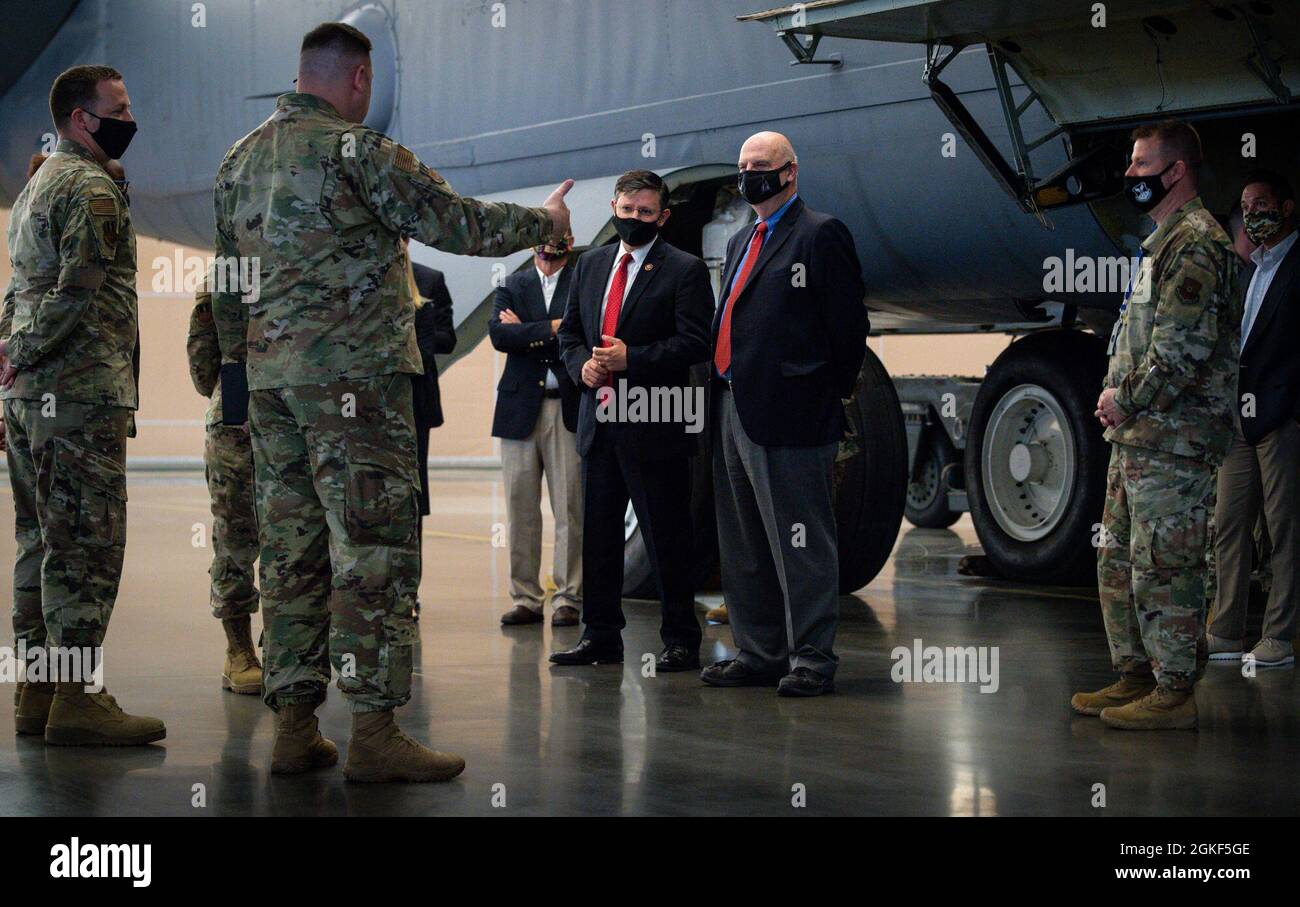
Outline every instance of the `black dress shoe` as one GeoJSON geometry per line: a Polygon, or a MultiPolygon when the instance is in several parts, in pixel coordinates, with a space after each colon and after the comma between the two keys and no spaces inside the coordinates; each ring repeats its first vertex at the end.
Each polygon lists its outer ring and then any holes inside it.
{"type": "Polygon", "coordinates": [[[764,686],[775,686],[780,680],[780,675],[757,671],[748,667],[738,660],[723,660],[701,670],[700,677],[705,684],[720,687],[764,686]]]}
{"type": "Polygon", "coordinates": [[[668,645],[656,659],[656,672],[676,672],[688,670],[699,669],[700,663],[698,652],[679,645],[668,645]]]}
{"type": "Polygon", "coordinates": [[[623,648],[609,644],[603,644],[584,638],[572,649],[553,653],[550,657],[550,662],[560,665],[622,664],[624,659],[623,648]]]}
{"type": "Polygon", "coordinates": [[[792,697],[812,697],[834,692],[833,679],[809,668],[799,667],[781,679],[778,688],[778,695],[792,697]]]}
{"type": "Polygon", "coordinates": [[[544,620],[543,615],[523,605],[516,605],[502,616],[501,623],[508,626],[540,623],[544,620]]]}

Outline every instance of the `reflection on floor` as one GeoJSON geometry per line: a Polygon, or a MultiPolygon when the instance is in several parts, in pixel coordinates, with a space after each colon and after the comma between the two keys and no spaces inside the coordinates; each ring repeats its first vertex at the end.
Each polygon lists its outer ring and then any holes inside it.
{"type": "MultiPolygon", "coordinates": [[[[434,516],[426,521],[424,602],[414,699],[400,714],[403,725],[426,741],[466,756],[468,770],[445,785],[347,785],[338,769],[290,778],[269,776],[272,716],[257,698],[224,694],[217,685],[224,637],[207,609],[207,548],[194,547],[195,525],[207,522],[206,491],[197,477],[131,476],[128,563],[107,644],[108,684],[126,708],[166,719],[169,737],[157,747],[116,751],[46,748],[38,740],[14,737],[8,691],[0,704],[0,814],[395,814],[764,814],[945,815],[1098,814],[1096,785],[1104,785],[1105,814],[1295,814],[1300,792],[1292,780],[1300,752],[1294,672],[1282,669],[1245,680],[1235,666],[1214,667],[1198,688],[1200,731],[1141,734],[1107,730],[1096,720],[1071,715],[1069,693],[1109,682],[1108,660],[1095,597],[1081,590],[1038,588],[956,576],[955,563],[976,544],[968,518],[951,530],[905,530],[885,572],[857,595],[842,599],[838,694],[818,700],[787,701],[764,689],[705,689],[694,675],[642,676],[640,655],[658,650],[657,608],[629,602],[625,667],[552,669],[547,652],[576,640],[581,629],[501,628],[497,617],[509,607],[507,553],[491,544],[493,525],[505,519],[501,485],[495,473],[434,473],[434,516]],[[980,693],[978,683],[895,683],[892,650],[925,646],[998,647],[997,692],[980,693]]],[[[346,754],[348,718],[337,690],[331,690],[321,725],[346,754]]],[[[734,652],[726,626],[706,629],[704,657],[707,662],[734,652]]],[[[2,506],[0,560],[13,564],[12,507],[2,506]]],[[[0,641],[12,642],[7,619],[0,641]]]]}

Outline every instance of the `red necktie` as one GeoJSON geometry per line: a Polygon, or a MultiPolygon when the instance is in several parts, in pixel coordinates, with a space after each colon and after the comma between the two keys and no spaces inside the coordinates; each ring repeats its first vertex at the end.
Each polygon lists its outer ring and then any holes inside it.
{"type": "MultiPolygon", "coordinates": [[[[627,284],[628,268],[633,258],[632,253],[624,253],[613,278],[607,298],[601,331],[602,335],[615,336],[615,334],[627,284]]],[[[605,386],[613,386],[613,377],[612,372],[605,382],[605,386]]],[[[603,336],[600,341],[600,345],[604,345],[603,336]]]]}
{"type": "Polygon", "coordinates": [[[736,302],[744,288],[761,250],[767,228],[765,219],[757,224],[739,274],[735,280],[727,300],[724,315],[719,329],[714,358],[715,367],[720,375],[725,374],[731,365],[731,324],[736,302]]]}

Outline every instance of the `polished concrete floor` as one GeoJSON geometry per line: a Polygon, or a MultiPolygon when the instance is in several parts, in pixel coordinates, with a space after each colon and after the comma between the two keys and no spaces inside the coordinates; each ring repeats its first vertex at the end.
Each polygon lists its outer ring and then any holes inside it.
{"type": "MultiPolygon", "coordinates": [[[[1300,721],[1293,670],[1277,670],[1246,680],[1235,666],[1213,667],[1198,688],[1200,731],[1139,734],[1112,730],[1068,710],[1070,692],[1110,682],[1106,648],[1095,599],[1089,593],[959,577],[957,559],[978,548],[968,518],[949,531],[905,530],[885,571],[864,590],[842,600],[838,694],[815,700],[783,700],[767,689],[706,689],[693,674],[642,677],[639,655],[659,649],[655,606],[629,601],[624,667],[551,668],[546,654],[579,638],[579,628],[501,628],[497,617],[509,607],[506,551],[492,546],[493,525],[505,520],[501,486],[495,473],[434,473],[435,515],[426,521],[424,603],[414,700],[399,713],[402,725],[423,740],[464,755],[469,767],[460,779],[441,785],[348,785],[338,768],[288,779],[268,774],[273,716],[257,698],[222,693],[218,685],[224,636],[206,607],[208,549],[193,546],[194,524],[206,522],[206,492],[198,476],[132,475],[127,566],[107,643],[108,684],[127,709],[165,718],[169,737],[157,746],[123,750],[60,749],[14,735],[7,691],[0,707],[0,814],[83,815],[575,815],[1260,815],[1293,815],[1300,809],[1300,721]],[[891,651],[919,639],[926,645],[998,647],[999,689],[985,694],[974,684],[893,682],[891,651]],[[1105,809],[1092,805],[1104,784],[1105,809]]],[[[345,749],[349,718],[335,689],[322,711],[322,729],[345,749]]],[[[733,654],[729,629],[711,625],[704,636],[706,661],[733,654]]],[[[0,563],[13,564],[12,507],[0,505],[0,563]]],[[[6,618],[0,642],[12,643],[6,618]]]]}

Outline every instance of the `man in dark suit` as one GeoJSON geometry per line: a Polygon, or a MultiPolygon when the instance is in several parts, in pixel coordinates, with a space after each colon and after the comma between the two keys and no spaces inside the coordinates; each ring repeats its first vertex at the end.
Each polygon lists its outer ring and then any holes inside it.
{"type": "MultiPolygon", "coordinates": [[[[441,271],[413,262],[414,279],[423,303],[417,309],[415,323],[418,344],[422,358],[424,374],[415,378],[413,384],[417,431],[440,427],[444,422],[435,356],[453,353],[457,342],[454,320],[454,306],[441,271]]],[[[427,461],[427,438],[426,434],[424,456],[421,462],[427,461]]]]}
{"type": "Polygon", "coordinates": [[[553,572],[552,626],[576,626],[582,602],[582,508],[581,463],[576,444],[579,391],[560,360],[556,333],[562,317],[573,270],[568,266],[573,242],[571,235],[562,243],[535,247],[532,266],[509,276],[497,289],[489,332],[494,348],[508,355],[499,384],[492,433],[500,442],[506,496],[509,539],[512,607],[500,620],[505,626],[542,623],[544,592],[539,580],[543,525],[540,506],[541,484],[544,475],[555,521],[553,572]]]}
{"type": "Polygon", "coordinates": [[[657,233],[669,218],[667,188],[660,177],[649,171],[631,171],[618,179],[611,206],[620,241],[590,251],[578,259],[559,335],[561,356],[573,380],[583,386],[578,425],[578,449],[584,460],[584,502],[583,567],[585,586],[583,639],[575,648],[551,655],[554,664],[621,663],[623,659],[621,594],[623,582],[624,515],[631,499],[657,581],[662,605],[661,637],[665,646],[656,663],[658,672],[698,668],[701,627],[695,615],[690,524],[689,458],[697,451],[696,435],[703,422],[689,420],[689,403],[701,399],[702,388],[690,388],[690,366],[708,359],[708,324],[714,300],[705,262],[666,243],[657,233]],[[633,405],[646,399],[678,401],[677,409],[655,406],[646,411],[633,405]]]}
{"type": "Polygon", "coordinates": [[[1256,245],[1241,284],[1244,288],[1238,385],[1238,421],[1233,443],[1217,477],[1216,529],[1217,595],[1205,638],[1211,661],[1251,659],[1259,667],[1293,665],[1297,594],[1296,560],[1300,553],[1300,535],[1295,524],[1300,516],[1300,286],[1300,253],[1297,249],[1296,205],[1292,188],[1284,177],[1266,170],[1249,174],[1240,198],[1247,237],[1256,245]],[[1243,642],[1252,563],[1253,533],[1261,509],[1273,548],[1270,562],[1273,578],[1259,643],[1247,654],[1243,642]]]}
{"type": "Polygon", "coordinates": [[[810,210],[797,195],[798,162],[786,137],[765,131],[748,139],[740,151],[739,191],[758,216],[756,223],[738,232],[729,242],[722,282],[722,301],[714,318],[713,471],[723,588],[738,655],[702,670],[700,679],[713,686],[777,685],[781,695],[812,696],[832,691],[837,659],[832,650],[838,619],[838,558],[831,472],[844,426],[842,398],[851,396],[862,364],[869,327],[860,268],[851,234],[838,219],[810,210]]]}
{"type": "MultiPolygon", "coordinates": [[[[415,285],[416,306],[415,323],[417,342],[422,360],[423,374],[411,376],[417,447],[417,460],[420,482],[418,538],[422,558],[423,518],[431,513],[428,476],[429,432],[444,423],[435,355],[452,353],[456,345],[453,304],[443,274],[435,269],[412,262],[411,278],[415,285]]],[[[420,610],[418,597],[413,604],[413,615],[418,618],[420,610]]]]}

